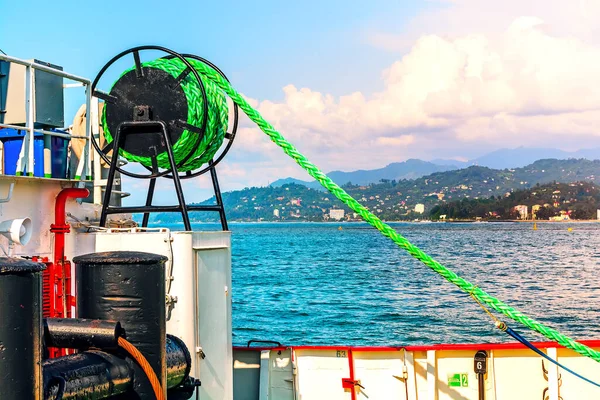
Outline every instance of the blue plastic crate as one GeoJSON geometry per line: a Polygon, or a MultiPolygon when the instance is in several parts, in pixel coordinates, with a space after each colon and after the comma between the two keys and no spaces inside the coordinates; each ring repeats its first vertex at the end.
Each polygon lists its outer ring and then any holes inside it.
{"type": "MultiPolygon", "coordinates": [[[[33,175],[39,177],[66,178],[67,168],[67,152],[69,140],[61,137],[49,136],[51,153],[51,176],[44,176],[44,134],[35,132],[34,137],[34,160],[33,175]]],[[[26,132],[26,130],[0,129],[0,141],[2,141],[4,150],[4,175],[16,175],[16,171],[17,163],[26,132]]],[[[57,130],[56,132],[65,133],[57,130]]]]}

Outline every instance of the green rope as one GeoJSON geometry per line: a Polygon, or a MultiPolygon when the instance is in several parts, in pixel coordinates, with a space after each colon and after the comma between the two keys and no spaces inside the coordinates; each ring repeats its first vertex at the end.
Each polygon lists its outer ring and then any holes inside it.
{"type": "Polygon", "coordinates": [[[600,363],[600,352],[594,350],[527,316],[496,298],[459,276],[454,272],[438,262],[414,245],[358,202],[339,186],[303,155],[262,117],[258,111],[251,107],[249,103],[219,74],[206,65],[197,65],[198,72],[207,77],[218,85],[270,139],[325,188],[384,235],[389,238],[415,258],[449,281],[467,293],[471,294],[483,303],[488,305],[495,310],[518,322],[567,348],[571,349],[600,363]]]}
{"type": "MultiPolygon", "coordinates": [[[[205,133],[202,138],[196,133],[185,129],[178,140],[172,146],[176,164],[181,163],[189,154],[193,153],[184,164],[177,169],[181,171],[191,171],[199,168],[211,160],[219,149],[224,139],[228,125],[228,109],[225,95],[214,82],[202,75],[200,77],[205,88],[208,104],[208,115],[204,116],[204,103],[201,89],[194,74],[190,73],[180,83],[187,100],[188,110],[187,123],[200,128],[203,124],[204,118],[208,117],[205,133]]],[[[182,60],[175,59],[159,59],[141,64],[147,68],[155,68],[167,72],[176,79],[187,67],[182,60]]],[[[121,149],[120,155],[131,161],[137,162],[148,167],[152,167],[152,161],[150,157],[137,156],[121,149]]],[[[113,137],[106,122],[106,106],[101,117],[105,136],[107,143],[112,143],[113,137]]],[[[170,167],[167,153],[163,152],[157,155],[157,163],[160,168],[166,169],[170,167]]],[[[204,64],[194,59],[186,59],[195,69],[199,69],[204,64]]],[[[135,73],[135,67],[123,72],[122,76],[128,73],[135,73]]]]}

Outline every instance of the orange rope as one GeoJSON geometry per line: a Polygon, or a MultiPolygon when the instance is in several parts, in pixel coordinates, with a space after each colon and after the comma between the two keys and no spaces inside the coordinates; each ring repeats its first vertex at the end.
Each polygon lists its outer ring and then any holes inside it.
{"type": "Polygon", "coordinates": [[[122,337],[118,337],[118,345],[128,352],[137,362],[147,376],[154,391],[157,400],[166,400],[160,382],[151,366],[141,352],[132,344],[122,337]]]}

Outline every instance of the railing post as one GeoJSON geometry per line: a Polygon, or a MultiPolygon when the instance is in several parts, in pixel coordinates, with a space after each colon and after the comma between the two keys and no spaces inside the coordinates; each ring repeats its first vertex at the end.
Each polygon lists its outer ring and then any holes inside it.
{"type": "Polygon", "coordinates": [[[29,151],[26,171],[26,175],[30,176],[34,176],[34,145],[35,141],[34,122],[35,98],[35,80],[34,75],[35,71],[33,67],[29,66],[27,69],[28,80],[27,89],[28,106],[27,111],[27,123],[29,139],[28,146],[28,151],[29,151]]]}

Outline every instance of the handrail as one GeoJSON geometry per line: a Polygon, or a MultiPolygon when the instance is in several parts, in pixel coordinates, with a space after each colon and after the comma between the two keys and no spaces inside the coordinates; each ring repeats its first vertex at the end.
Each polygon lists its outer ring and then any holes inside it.
{"type": "MultiPolygon", "coordinates": [[[[34,156],[34,141],[31,137],[36,133],[40,133],[51,136],[60,137],[67,139],[83,139],[87,142],[83,153],[78,163],[74,178],[77,180],[91,179],[92,174],[91,157],[91,135],[92,129],[90,118],[86,118],[85,136],[69,134],[34,128],[34,112],[33,108],[35,96],[34,87],[34,70],[40,70],[60,77],[79,82],[85,89],[86,99],[86,109],[90,111],[92,102],[91,85],[91,80],[31,61],[21,59],[6,55],[0,54],[0,60],[25,66],[26,68],[26,77],[25,81],[26,91],[25,95],[26,117],[26,122],[25,126],[19,126],[8,124],[0,123],[0,127],[26,131],[17,163],[17,174],[23,173],[26,175],[33,176],[34,156]]],[[[63,85],[63,90],[68,87],[75,87],[72,85],[63,85]]]]}
{"type": "MultiPolygon", "coordinates": [[[[526,348],[521,342],[505,342],[503,343],[480,343],[440,344],[419,345],[377,346],[370,346],[326,345],[294,345],[280,346],[291,348],[295,350],[306,350],[325,351],[346,350],[351,349],[356,352],[391,352],[403,350],[410,351],[466,351],[489,350],[516,350],[526,348]]],[[[543,342],[531,342],[538,348],[546,349],[549,348],[565,348],[555,342],[545,341],[543,342]]],[[[255,351],[275,349],[280,347],[255,347],[249,346],[235,345],[231,347],[235,350],[251,350],[255,351]]],[[[600,348],[600,340],[581,340],[580,343],[592,348],[600,348]]]]}
{"type": "Polygon", "coordinates": [[[253,343],[260,343],[267,344],[269,343],[277,345],[277,347],[284,347],[281,343],[277,341],[267,340],[261,340],[253,339],[247,342],[247,346],[248,348],[252,346],[250,345],[253,343]]]}
{"type": "MultiPolygon", "coordinates": [[[[68,139],[75,138],[83,139],[88,140],[88,137],[80,135],[73,135],[69,133],[58,132],[41,129],[34,129],[34,132],[38,133],[42,133],[51,136],[63,137],[68,139]]],[[[12,129],[17,130],[28,130],[24,126],[12,125],[8,124],[0,123],[0,127],[12,129]]]]}
{"type": "Polygon", "coordinates": [[[83,83],[85,85],[91,85],[91,80],[75,75],[50,67],[30,61],[17,58],[6,55],[0,54],[0,60],[6,61],[22,65],[33,68],[69,79],[83,83]]]}

